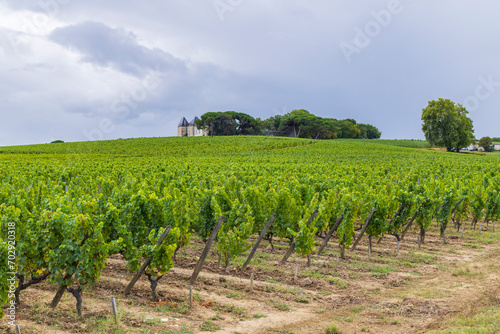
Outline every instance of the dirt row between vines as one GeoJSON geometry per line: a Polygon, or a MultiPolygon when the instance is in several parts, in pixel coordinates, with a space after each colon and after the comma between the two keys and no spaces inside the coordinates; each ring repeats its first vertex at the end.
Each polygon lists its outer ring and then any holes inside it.
{"type": "MultiPolygon", "coordinates": [[[[129,297],[123,297],[123,292],[134,274],[125,268],[126,263],[120,255],[110,257],[100,280],[93,289],[83,294],[83,319],[76,318],[75,299],[66,293],[55,311],[48,306],[57,289],[55,285],[44,282],[22,292],[17,322],[24,333],[199,333],[212,331],[218,333],[324,333],[327,327],[333,325],[342,333],[425,333],[429,328],[438,329],[448,317],[461,313],[474,301],[500,286],[500,234],[483,229],[481,235],[476,231],[467,231],[464,240],[459,233],[448,231],[448,243],[444,246],[435,229],[429,231],[425,244],[418,248],[416,234],[408,235],[397,255],[395,237],[385,237],[379,245],[375,244],[371,259],[368,258],[366,237],[355,251],[346,250],[346,259],[336,263],[338,248],[333,240],[323,255],[313,257],[311,268],[306,268],[306,259],[293,255],[285,265],[278,264],[289,246],[286,241],[276,242],[274,253],[266,243],[261,246],[249,268],[242,274],[238,269],[246,258],[241,255],[227,270],[218,266],[216,251],[212,250],[202,272],[193,288],[194,296],[193,307],[189,309],[188,287],[191,274],[203,246],[202,242],[195,238],[188,247],[179,252],[176,266],[160,280],[157,290],[160,302],[152,303],[148,279],[142,276],[129,297]],[[111,296],[116,298],[119,312],[119,325],[115,326],[110,303],[111,296]],[[253,271],[255,278],[254,291],[250,292],[250,275],[253,271]],[[298,278],[294,280],[295,263],[298,263],[298,278]]],[[[3,318],[0,324],[0,333],[15,333],[3,318]]]]}

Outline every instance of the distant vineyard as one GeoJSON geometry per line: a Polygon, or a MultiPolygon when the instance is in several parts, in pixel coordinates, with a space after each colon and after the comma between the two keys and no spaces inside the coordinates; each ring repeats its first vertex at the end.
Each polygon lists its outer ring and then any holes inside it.
{"type": "Polygon", "coordinates": [[[401,147],[414,148],[430,148],[431,146],[427,141],[423,140],[385,140],[381,139],[383,140],[377,140],[377,143],[384,144],[401,147]]]}
{"type": "MultiPolygon", "coordinates": [[[[70,291],[80,303],[82,292],[98,280],[109,255],[120,254],[126,259],[130,270],[137,271],[146,258],[151,260],[146,272],[153,289],[160,278],[173,267],[176,252],[189,243],[193,232],[206,241],[221,215],[225,218],[217,237],[217,251],[226,265],[250,248],[249,238],[260,233],[271,216],[277,215],[266,236],[269,242],[277,238],[290,240],[297,255],[308,256],[319,250],[314,249],[314,236],[334,235],[335,242],[341,250],[352,247],[364,233],[371,239],[391,235],[400,241],[408,229],[419,230],[422,243],[431,221],[439,224],[444,243],[449,224],[458,229],[470,217],[474,225],[481,221],[494,222],[500,219],[500,165],[497,157],[463,155],[398,147],[389,141],[318,141],[282,138],[252,137],[161,138],[0,148],[0,217],[1,227],[0,252],[8,254],[9,227],[15,226],[17,278],[16,298],[20,301],[20,291],[45,279],[60,286],[59,293],[70,291]],[[172,227],[164,242],[158,245],[157,241],[167,225],[172,227]]],[[[5,303],[7,287],[0,284],[0,303],[5,303]]],[[[412,141],[403,141],[398,146],[411,146],[412,141]]],[[[59,294],[53,299],[53,306],[57,305],[59,294]]]]}

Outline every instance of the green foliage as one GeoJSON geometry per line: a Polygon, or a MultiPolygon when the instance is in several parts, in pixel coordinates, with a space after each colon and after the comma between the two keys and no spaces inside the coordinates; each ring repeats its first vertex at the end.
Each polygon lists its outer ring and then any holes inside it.
{"type": "Polygon", "coordinates": [[[476,221],[481,221],[485,214],[484,210],[486,206],[486,202],[485,195],[479,187],[475,187],[475,189],[471,189],[470,202],[470,207],[471,211],[470,212],[472,216],[476,221]]]}
{"type": "MultiPolygon", "coordinates": [[[[105,243],[102,233],[103,223],[93,224],[89,216],[81,214],[70,214],[64,213],[60,208],[54,212],[46,211],[42,214],[43,219],[37,222],[40,234],[45,236],[41,241],[43,244],[43,252],[47,258],[48,270],[51,274],[49,280],[60,285],[70,286],[75,283],[83,288],[86,286],[93,286],[100,276],[101,272],[104,268],[108,253],[110,248],[109,244],[105,243]],[[53,245],[59,245],[55,249],[53,245]]],[[[114,243],[120,243],[119,239],[114,243]]]]}
{"type": "Polygon", "coordinates": [[[381,137],[381,133],[377,127],[373,126],[374,125],[358,123],[357,126],[359,128],[360,132],[357,137],[357,138],[362,139],[378,139],[381,137]]]}
{"type": "MultiPolygon", "coordinates": [[[[6,242],[0,238],[0,257],[1,261],[0,266],[0,306],[2,306],[6,304],[8,300],[9,283],[8,279],[12,277],[7,273],[12,271],[9,268],[7,259],[9,254],[9,248],[7,242],[6,242]]],[[[0,307],[0,318],[2,318],[5,314],[4,310],[0,307]]]]}
{"type": "Polygon", "coordinates": [[[427,107],[423,109],[421,118],[423,122],[422,129],[427,140],[432,145],[436,145],[442,147],[446,147],[449,152],[454,147],[458,150],[463,147],[466,147],[472,143],[474,139],[474,132],[471,118],[467,117],[468,112],[464,107],[449,100],[440,98],[438,101],[430,101],[427,107]]]}
{"type": "Polygon", "coordinates": [[[445,230],[451,218],[451,212],[457,201],[457,196],[454,190],[450,189],[445,189],[443,194],[441,196],[442,201],[439,207],[435,216],[437,221],[440,225],[442,231],[445,230]]]}
{"type": "MultiPolygon", "coordinates": [[[[314,250],[314,237],[316,233],[317,229],[314,220],[307,225],[307,223],[314,210],[315,210],[318,202],[318,196],[316,195],[309,204],[309,210],[306,210],[303,216],[298,225],[298,233],[295,234],[295,249],[296,253],[302,256],[305,256],[312,253],[314,250]]],[[[315,219],[319,219],[317,215],[315,219]]]]}
{"type": "Polygon", "coordinates": [[[224,112],[208,112],[202,115],[200,120],[195,121],[198,129],[208,130],[208,135],[213,136],[249,135],[257,135],[262,134],[260,123],[251,116],[246,114],[233,111],[228,111],[224,112]]]}
{"type": "MultiPolygon", "coordinates": [[[[376,211],[367,233],[375,235],[400,232],[405,224],[418,210],[416,226],[426,229],[434,217],[443,226],[449,219],[453,207],[462,199],[455,213],[455,219],[464,220],[468,218],[498,220],[500,172],[497,156],[454,155],[428,150],[413,150],[405,147],[409,142],[355,140],[322,141],[261,137],[234,137],[190,138],[189,142],[180,138],[162,138],[78,143],[1,148],[0,181],[0,221],[2,228],[1,240],[6,240],[5,225],[15,221],[18,252],[19,273],[27,278],[46,273],[52,283],[80,285],[84,289],[97,281],[108,255],[120,253],[126,258],[130,269],[137,269],[148,256],[152,261],[147,273],[160,276],[172,267],[172,255],[175,249],[187,245],[193,232],[205,240],[222,213],[227,217],[217,238],[219,253],[230,256],[229,260],[248,249],[249,239],[260,232],[273,213],[278,214],[269,232],[273,237],[295,239],[298,254],[307,255],[313,251],[315,232],[326,233],[340,216],[345,216],[336,233],[339,242],[347,247],[353,243],[354,226],[359,227],[374,207],[376,211]],[[167,224],[173,227],[161,247],[155,244],[167,224]],[[316,208],[320,213],[308,226],[307,221],[316,208]],[[401,206],[400,214],[392,219],[401,206]]],[[[346,128],[358,126],[353,120],[344,120],[346,128]]],[[[309,117],[305,111],[293,113],[299,117],[309,117]]],[[[3,292],[0,285],[0,303],[3,292]]]]}
{"type": "MultiPolygon", "coordinates": [[[[179,239],[180,233],[179,228],[176,227],[171,229],[162,244],[158,246],[156,244],[161,235],[166,229],[162,228],[157,231],[151,230],[148,239],[149,243],[142,245],[139,251],[139,258],[143,259],[148,258],[152,259],[145,272],[155,276],[161,276],[168,272],[174,265],[172,258],[177,245],[177,240],[179,239]]],[[[133,268],[136,270],[139,268],[133,268]]]]}
{"type": "Polygon", "coordinates": [[[493,141],[490,137],[486,136],[487,137],[483,137],[479,140],[478,145],[484,149],[486,151],[490,151],[493,141]]]}
{"type": "Polygon", "coordinates": [[[224,215],[226,218],[218,234],[218,241],[217,248],[219,252],[228,262],[236,258],[241,254],[248,250],[251,246],[247,241],[253,231],[253,226],[254,222],[251,210],[248,204],[242,203],[237,199],[231,202],[229,210],[224,212],[217,207],[216,212],[217,216],[224,215]]]}
{"type": "Polygon", "coordinates": [[[341,334],[342,332],[334,325],[329,325],[325,331],[325,334],[341,334]]]}
{"type": "Polygon", "coordinates": [[[374,126],[369,124],[357,124],[354,119],[339,120],[319,117],[314,115],[308,111],[303,109],[299,109],[283,115],[276,115],[262,121],[263,128],[267,130],[278,131],[284,136],[291,136],[299,138],[324,139],[349,138],[374,139],[380,138],[381,134],[379,130],[374,126]]]}
{"type": "Polygon", "coordinates": [[[210,320],[205,320],[200,326],[200,330],[204,331],[208,331],[213,332],[217,331],[221,329],[221,327],[214,323],[210,320]]]}

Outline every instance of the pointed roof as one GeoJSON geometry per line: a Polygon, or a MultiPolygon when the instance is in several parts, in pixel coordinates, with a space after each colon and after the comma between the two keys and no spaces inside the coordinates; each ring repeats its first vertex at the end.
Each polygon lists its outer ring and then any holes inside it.
{"type": "Polygon", "coordinates": [[[196,120],[200,120],[196,115],[191,122],[190,121],[189,126],[196,126],[196,120]]]}
{"type": "Polygon", "coordinates": [[[178,127],[183,127],[188,126],[188,123],[185,117],[183,117],[180,122],[179,121],[178,127]]]}

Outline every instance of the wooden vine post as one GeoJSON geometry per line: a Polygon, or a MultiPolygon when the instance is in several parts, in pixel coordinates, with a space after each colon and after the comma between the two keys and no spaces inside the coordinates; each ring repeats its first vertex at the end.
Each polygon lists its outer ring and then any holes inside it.
{"type": "Polygon", "coordinates": [[[261,233],[257,241],[253,247],[246,261],[243,265],[241,269],[242,273],[244,271],[250,262],[257,250],[257,249],[268,230],[274,221],[276,217],[277,213],[273,213],[272,217],[271,218],[267,223],[261,233]]]}
{"type": "Polygon", "coordinates": [[[372,218],[376,210],[373,208],[369,216],[366,220],[360,233],[358,237],[354,243],[351,249],[353,252],[364,234],[370,221],[372,218]]]}
{"type": "MultiPolygon", "coordinates": [[[[295,249],[295,240],[294,240],[289,248],[287,252],[283,258],[281,262],[281,264],[285,264],[290,256],[292,255],[295,249]]],[[[310,226],[309,225],[315,218],[319,212],[317,208],[312,214],[308,220],[306,224],[306,226],[310,226]]]]}
{"type": "Polygon", "coordinates": [[[401,241],[403,240],[407,232],[412,225],[418,214],[422,206],[422,204],[416,211],[414,215],[413,215],[411,219],[402,233],[401,237],[401,241]]]}
{"type": "MultiPolygon", "coordinates": [[[[129,295],[132,289],[135,284],[139,279],[146,269],[149,264],[151,263],[151,259],[149,257],[143,264],[137,273],[133,278],[127,287],[124,294],[125,296],[129,295]]],[[[168,225],[158,240],[156,244],[156,246],[157,246],[161,245],[165,238],[168,234],[172,226],[168,225]]]]}
{"type": "Polygon", "coordinates": [[[329,240],[335,231],[337,230],[343,219],[343,213],[337,220],[333,226],[327,233],[327,234],[320,247],[317,253],[319,256],[327,245],[329,240]]]}
{"type": "Polygon", "coordinates": [[[220,217],[209,238],[206,243],[205,247],[199,259],[191,277],[189,285],[194,285],[195,282],[203,266],[203,264],[207,256],[220,228],[225,218],[224,216],[220,216],[220,217]]]}

